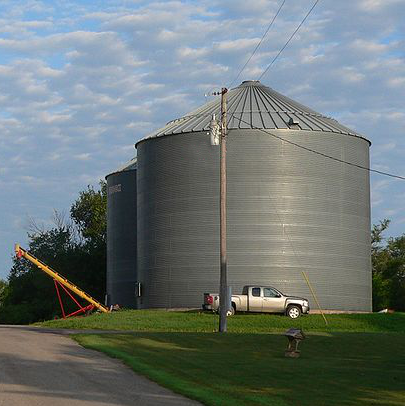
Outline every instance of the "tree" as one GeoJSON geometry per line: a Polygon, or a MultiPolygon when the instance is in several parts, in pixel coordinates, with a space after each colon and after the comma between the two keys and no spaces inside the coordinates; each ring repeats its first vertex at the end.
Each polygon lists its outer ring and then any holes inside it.
{"type": "Polygon", "coordinates": [[[383,219],[378,225],[374,224],[371,231],[371,238],[372,254],[376,254],[384,247],[380,244],[384,241],[383,232],[389,227],[390,221],[389,219],[383,219]]]}
{"type": "Polygon", "coordinates": [[[389,308],[400,311],[405,311],[405,234],[399,237],[384,239],[383,232],[388,228],[390,221],[386,219],[373,226],[371,235],[372,239],[372,267],[373,289],[373,309],[377,311],[385,308],[389,308]]]}
{"type": "Polygon", "coordinates": [[[107,251],[106,247],[107,233],[107,184],[102,179],[99,183],[99,189],[95,190],[90,184],[86,190],[80,192],[78,198],[73,204],[70,210],[70,215],[72,220],[77,227],[81,242],[80,246],[84,256],[80,260],[80,265],[88,270],[81,274],[83,284],[89,288],[89,292],[94,292],[101,302],[104,300],[106,277],[106,271],[107,251]]]}
{"type": "Polygon", "coordinates": [[[8,286],[7,282],[1,279],[0,280],[0,307],[1,307],[4,300],[5,294],[6,296],[6,291],[8,286]]]}
{"type": "Polygon", "coordinates": [[[386,250],[387,250],[389,258],[382,269],[381,269],[385,279],[389,281],[388,285],[389,287],[389,307],[398,311],[405,311],[405,235],[395,238],[389,238],[386,250]]]}
{"type": "Polygon", "coordinates": [[[106,218],[107,202],[107,187],[105,181],[99,181],[100,190],[95,190],[90,184],[85,191],[80,192],[79,197],[72,206],[70,211],[71,217],[78,227],[79,231],[89,245],[105,247],[106,239],[107,222],[106,218]]]}
{"type": "MultiPolygon", "coordinates": [[[[79,197],[72,205],[69,218],[58,213],[54,213],[54,226],[49,229],[38,226],[33,221],[28,234],[29,240],[28,249],[31,253],[98,300],[103,301],[105,290],[106,264],[106,191],[105,182],[100,182],[100,190],[95,190],[89,185],[86,190],[79,193],[79,197]]],[[[51,278],[28,261],[15,259],[8,279],[8,285],[0,311],[0,323],[21,324],[31,323],[39,320],[50,319],[60,314],[59,305],[51,278]]],[[[74,309],[67,307],[67,311],[74,309]]]]}
{"type": "Polygon", "coordinates": [[[374,224],[371,231],[371,247],[372,269],[372,290],[373,310],[376,311],[389,307],[389,283],[383,274],[382,269],[384,268],[383,264],[387,262],[388,258],[384,243],[385,240],[383,236],[384,231],[388,228],[390,221],[391,220],[385,219],[378,224],[374,224]]]}

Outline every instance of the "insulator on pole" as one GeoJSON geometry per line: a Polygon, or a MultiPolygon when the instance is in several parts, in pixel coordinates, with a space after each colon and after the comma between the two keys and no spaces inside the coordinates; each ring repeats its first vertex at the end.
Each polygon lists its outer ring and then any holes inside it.
{"type": "Polygon", "coordinates": [[[216,146],[220,144],[220,138],[221,132],[220,125],[216,119],[216,118],[215,114],[213,114],[212,119],[210,123],[210,137],[211,145],[216,146]]]}

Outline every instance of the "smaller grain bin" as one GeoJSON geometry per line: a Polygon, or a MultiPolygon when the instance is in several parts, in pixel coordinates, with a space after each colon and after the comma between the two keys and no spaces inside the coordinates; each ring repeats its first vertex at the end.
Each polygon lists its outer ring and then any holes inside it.
{"type": "Polygon", "coordinates": [[[136,157],[114,172],[106,176],[107,186],[107,302],[108,305],[119,303],[118,304],[123,307],[136,308],[136,297],[135,292],[137,276],[136,256],[137,248],[137,211],[136,207],[137,191],[136,185],[137,163],[136,157]]]}

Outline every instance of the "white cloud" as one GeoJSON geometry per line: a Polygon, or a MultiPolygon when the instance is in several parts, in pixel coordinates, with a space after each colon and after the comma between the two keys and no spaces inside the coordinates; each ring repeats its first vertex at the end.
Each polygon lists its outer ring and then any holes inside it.
{"type": "Polygon", "coordinates": [[[371,191],[371,203],[373,207],[375,207],[379,206],[384,202],[384,198],[385,192],[390,184],[390,180],[378,180],[380,181],[376,181],[372,184],[371,191]]]}
{"type": "Polygon", "coordinates": [[[89,160],[91,156],[91,154],[89,153],[83,153],[75,155],[72,157],[77,160],[89,160]]]}
{"type": "Polygon", "coordinates": [[[356,70],[354,67],[343,67],[338,74],[340,76],[341,80],[347,82],[351,83],[355,82],[359,82],[365,79],[365,75],[356,70]]]}
{"type": "Polygon", "coordinates": [[[359,2],[359,8],[364,11],[367,12],[374,12],[379,11],[383,8],[387,8],[393,5],[398,4],[403,4],[403,0],[363,0],[359,2]]]}
{"type": "Polygon", "coordinates": [[[387,81],[389,86],[392,87],[396,88],[399,87],[404,87],[405,85],[405,76],[401,76],[403,77],[397,77],[389,78],[387,81]]]}
{"type": "Polygon", "coordinates": [[[385,51],[389,48],[388,45],[379,43],[377,42],[364,39],[357,39],[352,42],[351,46],[355,52],[367,53],[368,55],[372,54],[381,53],[385,51]]]}
{"type": "Polygon", "coordinates": [[[258,38],[253,38],[251,39],[247,39],[229,40],[223,41],[216,43],[214,43],[214,48],[217,48],[218,51],[226,52],[226,53],[230,52],[239,51],[249,51],[256,46],[259,40],[258,38]]]}
{"type": "Polygon", "coordinates": [[[70,115],[66,114],[53,114],[49,112],[45,111],[41,111],[36,118],[36,120],[40,121],[42,123],[49,124],[60,123],[66,121],[68,121],[71,117],[70,115]]]}

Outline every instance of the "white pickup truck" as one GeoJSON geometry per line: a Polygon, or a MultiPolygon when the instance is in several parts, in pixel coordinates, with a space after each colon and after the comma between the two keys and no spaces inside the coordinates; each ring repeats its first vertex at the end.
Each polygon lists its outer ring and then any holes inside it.
{"type": "MultiPolygon", "coordinates": [[[[309,312],[309,304],[307,299],[299,297],[285,295],[275,288],[268,286],[255,286],[244,286],[243,290],[241,295],[232,295],[231,300],[231,308],[229,312],[231,315],[238,311],[243,312],[257,312],[282,313],[294,319],[299,317],[301,314],[305,314],[309,312]]],[[[219,295],[214,293],[204,293],[204,299],[203,310],[219,311],[219,295]]]]}

